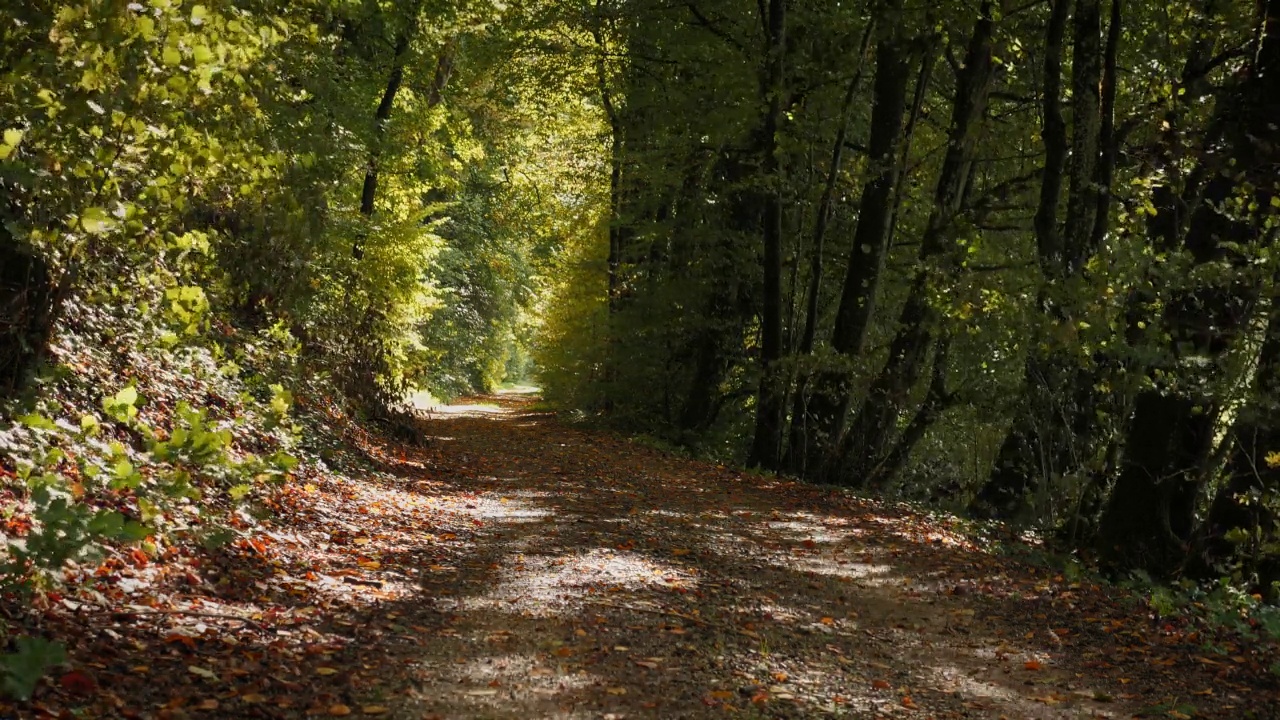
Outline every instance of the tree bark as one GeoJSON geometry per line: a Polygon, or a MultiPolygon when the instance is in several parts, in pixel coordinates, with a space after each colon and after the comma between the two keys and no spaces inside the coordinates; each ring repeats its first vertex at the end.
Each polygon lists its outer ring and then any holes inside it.
{"type": "Polygon", "coordinates": [[[761,91],[768,106],[763,119],[762,140],[762,172],[767,188],[765,192],[763,238],[763,288],[761,370],[754,438],[748,464],[773,469],[778,469],[781,450],[785,393],[779,365],[783,355],[783,301],[782,294],[783,192],[778,140],[784,105],[784,74],[786,58],[786,13],[788,0],[770,0],[767,20],[766,69],[761,91]]]}
{"type": "MultiPolygon", "coordinates": [[[[1042,283],[1036,302],[1054,324],[1073,323],[1071,308],[1064,306],[1063,281],[1080,272],[1095,237],[1095,219],[1100,209],[1096,190],[1099,123],[1091,112],[1098,107],[1090,99],[1098,94],[1097,58],[1098,12],[1096,0],[1077,0],[1073,35],[1074,51],[1072,78],[1074,105],[1071,139],[1070,185],[1065,233],[1057,218],[1068,155],[1068,128],[1062,114],[1061,92],[1062,59],[1070,0],[1056,0],[1052,6],[1046,30],[1042,135],[1046,160],[1034,224],[1042,283]]],[[[1074,418],[1084,410],[1074,402],[1081,398],[1074,388],[1093,381],[1072,356],[1073,348],[1050,347],[1042,350],[1040,342],[1033,341],[1026,357],[1022,397],[1010,429],[998,453],[992,472],[970,505],[970,513],[983,517],[1013,517],[1025,510],[1025,500],[1036,489],[1055,476],[1073,473],[1089,451],[1076,443],[1074,418]]],[[[1114,16],[1113,31],[1118,34],[1118,16],[1114,16]]]]}
{"type": "Polygon", "coordinates": [[[872,383],[847,436],[837,446],[837,454],[829,459],[823,473],[828,480],[857,485],[884,457],[911,389],[920,377],[934,341],[937,319],[930,297],[937,288],[949,283],[960,266],[952,240],[952,223],[963,206],[975,156],[975,147],[984,118],[994,73],[996,6],[995,0],[984,0],[967,48],[963,65],[957,80],[948,144],[934,196],[934,203],[921,243],[920,266],[899,319],[898,330],[891,344],[888,361],[872,383]]]}
{"type": "MultiPolygon", "coordinates": [[[[831,160],[815,220],[810,279],[808,291],[804,327],[798,350],[800,356],[812,355],[816,339],[826,234],[837,182],[847,142],[851,108],[865,68],[865,61],[871,38],[875,30],[875,21],[871,20],[866,27],[860,44],[856,69],[847,87],[842,106],[839,126],[833,143],[831,160]]],[[[806,445],[809,439],[810,417],[807,411],[809,402],[808,393],[810,373],[807,369],[800,369],[794,394],[787,462],[791,468],[803,474],[808,452],[806,445]]],[[[872,128],[876,125],[882,98],[877,91],[873,105],[872,128]]],[[[877,141],[873,139],[871,147],[875,147],[877,141]]]]}
{"type": "Polygon", "coordinates": [[[1155,374],[1156,386],[1138,394],[1121,471],[1099,527],[1099,548],[1105,560],[1118,566],[1139,567],[1161,577],[1177,573],[1186,562],[1194,521],[1195,502],[1206,479],[1221,407],[1216,398],[1197,389],[1197,379],[1206,382],[1222,378],[1218,363],[1231,348],[1251,315],[1249,309],[1257,300],[1259,288],[1242,274],[1248,259],[1235,249],[1258,246],[1273,234],[1266,226],[1266,212],[1239,212],[1229,216],[1222,205],[1242,187],[1251,189],[1250,202],[1267,209],[1275,195],[1273,168],[1280,159],[1280,131],[1274,121],[1280,114],[1280,98],[1275,79],[1280,76],[1280,0],[1268,0],[1263,4],[1255,52],[1241,79],[1215,110],[1215,122],[1221,123],[1219,146],[1202,158],[1199,170],[1212,179],[1206,182],[1203,202],[1197,204],[1182,244],[1196,266],[1225,261],[1236,266],[1243,276],[1230,286],[1177,292],[1167,300],[1163,321],[1173,341],[1169,349],[1184,386],[1168,387],[1155,374]],[[1199,378],[1186,378],[1192,367],[1207,366],[1199,378]]]}
{"type": "MultiPolygon", "coordinates": [[[[886,255],[895,188],[905,160],[900,154],[903,140],[902,124],[906,111],[907,88],[910,80],[908,47],[896,29],[877,44],[877,62],[869,142],[872,170],[862,187],[858,212],[858,223],[853,237],[832,340],[832,347],[841,357],[856,357],[863,352],[886,255]]],[[[792,421],[800,425],[801,433],[793,435],[793,457],[802,472],[819,468],[837,437],[848,403],[847,370],[834,369],[821,373],[814,381],[814,392],[803,411],[792,421]]]]}

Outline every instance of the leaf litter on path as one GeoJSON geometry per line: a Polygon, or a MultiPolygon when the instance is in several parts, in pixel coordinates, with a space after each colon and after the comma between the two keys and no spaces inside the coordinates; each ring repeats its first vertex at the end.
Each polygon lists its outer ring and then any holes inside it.
{"type": "Polygon", "coordinates": [[[420,441],[407,446],[357,432],[352,462],[343,471],[310,472],[277,493],[271,527],[227,548],[159,559],[145,567],[114,565],[88,599],[49,604],[45,631],[70,642],[71,668],[24,706],[0,706],[0,717],[253,718],[370,717],[413,718],[717,718],[742,713],[765,718],[836,717],[1007,718],[1152,717],[1238,718],[1270,708],[1276,693],[1259,650],[1240,646],[1210,658],[1186,632],[1147,621],[1103,588],[992,554],[954,521],[789,481],[741,474],[720,466],[676,458],[607,433],[571,428],[530,409],[530,399],[498,395],[431,412],[420,441]]]}

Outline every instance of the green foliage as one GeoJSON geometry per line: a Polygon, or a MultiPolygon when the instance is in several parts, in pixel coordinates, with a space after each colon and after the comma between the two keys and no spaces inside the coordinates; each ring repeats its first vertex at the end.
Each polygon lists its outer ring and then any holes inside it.
{"type": "Polygon", "coordinates": [[[21,636],[13,639],[14,650],[0,656],[0,693],[21,701],[29,700],[38,682],[48,670],[66,661],[65,650],[61,645],[38,637],[21,636]]]}

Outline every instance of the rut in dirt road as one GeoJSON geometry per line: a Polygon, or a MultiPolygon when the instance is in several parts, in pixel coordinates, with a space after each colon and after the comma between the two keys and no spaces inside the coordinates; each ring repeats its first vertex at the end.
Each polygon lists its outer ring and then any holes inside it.
{"type": "MultiPolygon", "coordinates": [[[[604,433],[582,431],[528,410],[529,400],[506,396],[431,411],[424,460],[403,471],[406,484],[425,474],[455,487],[434,501],[468,519],[474,530],[456,534],[448,554],[421,558],[420,591],[379,610],[427,635],[411,647],[367,649],[361,663],[385,662],[388,651],[403,674],[404,718],[711,718],[738,710],[748,717],[825,717],[1040,718],[1127,717],[1140,708],[1178,700],[1190,673],[1208,672],[1188,656],[1185,666],[1152,667],[1148,657],[1117,651],[1107,617],[1082,617],[1096,590],[1014,567],[938,521],[795,483],[765,479],[673,457],[604,433]]],[[[1236,717],[1239,698],[1221,690],[1199,706],[1200,716],[1236,717]]]]}

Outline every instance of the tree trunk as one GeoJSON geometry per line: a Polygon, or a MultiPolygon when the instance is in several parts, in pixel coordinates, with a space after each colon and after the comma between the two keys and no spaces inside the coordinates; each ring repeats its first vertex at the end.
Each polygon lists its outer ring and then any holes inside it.
{"type": "Polygon", "coordinates": [[[929,429],[953,401],[953,396],[946,390],[951,338],[943,337],[938,341],[934,356],[931,380],[924,399],[910,422],[906,426],[884,458],[869,474],[867,484],[874,488],[882,487],[896,479],[905,467],[915,446],[922,440],[929,429]]]}
{"type": "MultiPolygon", "coordinates": [[[[905,158],[899,159],[903,139],[902,124],[906,109],[907,88],[910,79],[908,49],[903,39],[895,32],[878,43],[876,52],[877,62],[869,142],[872,172],[862,186],[857,225],[851,246],[831,347],[843,357],[855,357],[862,354],[887,250],[894,191],[905,158]]],[[[800,464],[799,471],[821,468],[821,459],[830,453],[830,445],[837,437],[848,403],[847,372],[836,369],[821,373],[814,383],[814,392],[804,411],[793,420],[802,430],[793,437],[793,458],[800,464]]]]}
{"type": "MultiPolygon", "coordinates": [[[[1089,54],[1097,52],[1097,0],[1077,0],[1074,27],[1074,53],[1072,77],[1074,103],[1069,198],[1065,232],[1059,225],[1057,214],[1068,157],[1068,129],[1062,115],[1061,89],[1062,61],[1069,0],[1056,0],[1052,6],[1046,32],[1042,137],[1046,159],[1037,211],[1034,220],[1039,264],[1043,278],[1037,302],[1055,324],[1073,323],[1071,308],[1063,306],[1063,280],[1078,273],[1095,236],[1095,218],[1099,210],[1095,189],[1099,124],[1089,110],[1098,108],[1089,98],[1098,96],[1097,58],[1089,54]]],[[[1033,341],[1025,361],[1022,399],[989,477],[970,505],[970,512],[981,517],[1012,517],[1022,512],[1028,495],[1055,476],[1072,473],[1089,452],[1075,443],[1073,417],[1084,410],[1075,406],[1077,384],[1092,381],[1072,356],[1076,348],[1042,347],[1033,341]]]]}
{"type": "Polygon", "coordinates": [[[1186,378],[1192,367],[1207,367],[1199,381],[1222,380],[1222,371],[1215,367],[1241,334],[1259,294],[1258,284],[1248,282],[1237,248],[1248,248],[1268,240],[1272,233],[1266,225],[1266,212],[1238,212],[1233,217],[1220,207],[1242,187],[1253,189],[1248,203],[1266,209],[1275,197],[1273,168],[1280,159],[1280,131],[1274,121],[1280,114],[1280,93],[1276,89],[1276,77],[1280,76],[1280,0],[1266,0],[1255,52],[1242,80],[1219,101],[1214,120],[1221,124],[1220,147],[1207,154],[1197,169],[1212,178],[1205,185],[1204,202],[1198,203],[1182,244],[1196,265],[1229,261],[1241,271],[1241,279],[1226,287],[1177,292],[1167,302],[1163,320],[1173,341],[1169,348],[1184,385],[1180,388],[1160,385],[1139,393],[1119,478],[1100,522],[1099,544],[1105,559],[1118,566],[1140,567],[1160,576],[1172,575],[1184,565],[1194,518],[1195,500],[1205,480],[1221,407],[1212,396],[1195,391],[1197,378],[1186,378]]]}
{"type": "Polygon", "coordinates": [[[15,241],[4,223],[0,221],[0,399],[13,396],[21,389],[43,357],[52,332],[56,314],[57,294],[48,266],[36,253],[20,245],[15,241]]]}
{"type": "MultiPolygon", "coordinates": [[[[856,70],[848,84],[842,104],[840,119],[832,149],[831,159],[815,219],[809,286],[806,296],[806,309],[803,330],[797,351],[798,356],[807,357],[813,353],[816,338],[823,270],[826,232],[848,135],[850,113],[865,67],[866,56],[875,26],[874,18],[865,29],[860,43],[856,70]]],[[[809,437],[809,419],[807,415],[809,378],[809,370],[800,369],[793,400],[791,432],[785,462],[793,469],[802,473],[807,455],[806,443],[809,437]]],[[[873,127],[875,123],[875,110],[873,109],[873,127]]]]}
{"type": "Polygon", "coordinates": [[[873,382],[851,428],[848,439],[837,444],[837,455],[829,460],[823,474],[828,480],[857,484],[883,459],[910,391],[921,375],[933,342],[937,318],[930,299],[936,289],[949,283],[960,265],[952,238],[952,222],[963,206],[972,169],[978,135],[984,119],[994,72],[996,9],[995,0],[984,0],[966,52],[963,68],[958,76],[947,150],[935,192],[934,203],[921,243],[920,266],[899,319],[899,329],[891,344],[888,361],[873,382]],[[851,462],[840,466],[847,457],[851,462]]]}
{"type": "Polygon", "coordinates": [[[1196,530],[1194,555],[1190,568],[1191,573],[1206,580],[1226,576],[1236,570],[1254,590],[1274,595],[1271,581],[1280,580],[1280,563],[1268,549],[1278,541],[1278,518],[1273,508],[1280,486],[1280,467],[1267,459],[1280,449],[1280,316],[1274,301],[1265,341],[1261,350],[1251,402],[1241,411],[1227,440],[1231,445],[1224,473],[1226,480],[1216,493],[1204,524],[1196,530]]]}
{"type": "MultiPolygon", "coordinates": [[[[610,130],[610,145],[609,149],[610,177],[607,225],[608,229],[607,281],[608,293],[608,306],[610,314],[616,313],[620,296],[620,269],[622,252],[621,199],[624,137],[622,125],[609,83],[606,62],[607,50],[602,29],[603,17],[597,17],[591,32],[596,45],[595,69],[598,95],[610,130]]],[[[602,3],[597,2],[598,13],[602,3]]]]}
{"type": "Polygon", "coordinates": [[[783,234],[783,181],[779,159],[778,135],[784,107],[784,73],[786,58],[786,10],[788,0],[770,0],[767,22],[768,35],[766,69],[761,91],[768,106],[763,120],[762,161],[763,180],[767,185],[764,207],[763,246],[763,288],[761,370],[754,438],[748,464],[773,469],[779,468],[782,440],[785,391],[779,366],[783,352],[782,252],[783,234]]]}

